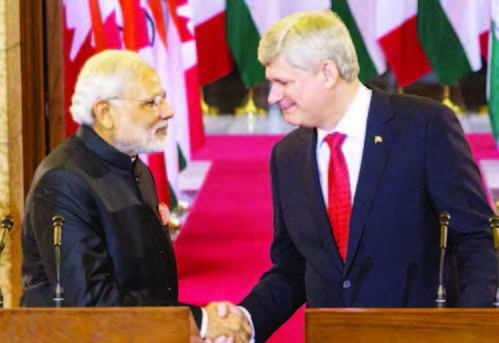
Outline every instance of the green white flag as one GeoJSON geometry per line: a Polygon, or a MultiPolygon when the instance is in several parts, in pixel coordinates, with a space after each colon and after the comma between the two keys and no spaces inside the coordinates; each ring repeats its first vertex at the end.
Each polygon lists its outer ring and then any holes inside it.
{"type": "Polygon", "coordinates": [[[440,82],[445,85],[455,84],[461,77],[471,72],[480,70],[482,66],[481,60],[480,37],[488,31],[490,18],[490,0],[418,0],[418,32],[419,38],[436,75],[440,82]]]}
{"type": "Polygon", "coordinates": [[[490,51],[488,75],[488,96],[489,104],[488,102],[489,115],[492,131],[498,148],[499,150],[499,0],[492,0],[492,15],[490,35],[490,51]]]}
{"type": "Polygon", "coordinates": [[[260,0],[226,0],[226,33],[229,46],[236,61],[242,80],[247,87],[257,84],[265,79],[265,70],[258,60],[257,55],[258,45],[262,34],[274,23],[286,16],[300,11],[318,9],[330,9],[330,0],[280,0],[276,1],[260,0]]]}
{"type": "Polygon", "coordinates": [[[356,50],[360,68],[359,77],[360,81],[364,82],[374,79],[385,72],[387,68],[387,63],[380,45],[376,36],[376,2],[357,0],[331,0],[331,9],[338,14],[348,29],[356,50]]]}

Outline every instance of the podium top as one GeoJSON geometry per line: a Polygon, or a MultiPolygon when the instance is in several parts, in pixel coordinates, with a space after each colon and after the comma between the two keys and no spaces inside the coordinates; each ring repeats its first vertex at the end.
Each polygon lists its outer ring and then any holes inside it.
{"type": "Polygon", "coordinates": [[[138,342],[157,342],[188,343],[190,334],[189,319],[190,310],[186,307],[97,307],[75,308],[21,308],[0,310],[0,342],[70,342],[138,342]]]}
{"type": "Polygon", "coordinates": [[[326,342],[334,340],[335,343],[349,342],[347,343],[366,342],[374,343],[381,342],[402,342],[406,343],[419,342],[437,342],[442,343],[449,342],[497,342],[497,332],[499,332],[499,309],[439,309],[435,308],[427,309],[305,309],[305,334],[307,343],[326,342]]]}

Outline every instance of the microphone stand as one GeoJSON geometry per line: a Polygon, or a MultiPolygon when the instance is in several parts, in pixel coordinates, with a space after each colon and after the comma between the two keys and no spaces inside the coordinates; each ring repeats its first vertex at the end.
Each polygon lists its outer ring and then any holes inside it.
{"type": "MultiPolygon", "coordinates": [[[[8,233],[11,229],[13,225],[13,221],[11,216],[10,215],[6,215],[2,221],[1,224],[1,228],[0,249],[0,258],[3,251],[5,247],[5,242],[8,235],[8,233]]],[[[3,294],[0,287],[0,308],[3,308],[3,294]]]]}
{"type": "Polygon", "coordinates": [[[439,283],[437,293],[436,304],[436,308],[446,308],[446,297],[445,290],[443,284],[443,270],[444,266],[445,254],[447,243],[447,237],[448,225],[450,220],[450,216],[448,212],[445,211],[441,213],[439,218],[440,222],[440,253],[439,276],[439,283]]]}
{"type": "MultiPolygon", "coordinates": [[[[499,217],[498,215],[494,215],[489,219],[491,229],[493,234],[494,244],[496,255],[496,262],[498,266],[499,266],[499,217]]],[[[499,309],[499,284],[496,287],[496,292],[494,306],[499,309]]],[[[496,268],[496,277],[499,283],[499,268],[499,267],[497,267],[496,268]]]]}
{"type": "Polygon", "coordinates": [[[60,282],[60,252],[63,222],[63,218],[60,214],[56,214],[52,219],[54,228],[54,247],[55,251],[56,273],[56,286],[54,294],[54,299],[53,297],[55,307],[58,308],[62,307],[64,300],[63,292],[64,292],[60,282]]]}

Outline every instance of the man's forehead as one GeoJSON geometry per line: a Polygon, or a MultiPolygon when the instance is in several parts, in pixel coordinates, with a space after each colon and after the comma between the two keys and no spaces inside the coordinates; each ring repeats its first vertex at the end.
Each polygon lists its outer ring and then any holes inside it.
{"type": "Polygon", "coordinates": [[[152,92],[157,92],[162,89],[160,79],[158,75],[154,69],[150,68],[146,68],[128,85],[127,89],[135,92],[139,91],[152,92]]]}
{"type": "Polygon", "coordinates": [[[272,80],[276,79],[280,80],[283,79],[288,79],[292,77],[296,71],[296,68],[290,65],[286,60],[282,59],[277,59],[272,62],[266,65],[266,75],[267,79],[272,80]]]}

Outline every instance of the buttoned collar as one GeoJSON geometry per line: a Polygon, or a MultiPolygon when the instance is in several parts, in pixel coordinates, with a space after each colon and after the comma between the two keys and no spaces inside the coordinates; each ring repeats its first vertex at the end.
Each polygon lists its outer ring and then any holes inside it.
{"type": "Polygon", "coordinates": [[[80,125],[77,131],[76,135],[82,140],[86,147],[93,151],[103,159],[109,163],[121,169],[128,170],[132,170],[133,164],[133,159],[129,156],[119,151],[113,147],[101,138],[91,127],[84,125],[80,125]]]}

